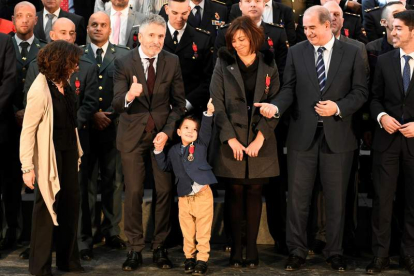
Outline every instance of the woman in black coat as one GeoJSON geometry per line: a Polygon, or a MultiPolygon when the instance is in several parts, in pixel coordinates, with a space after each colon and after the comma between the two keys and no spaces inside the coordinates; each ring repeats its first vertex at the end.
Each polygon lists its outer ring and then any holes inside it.
{"type": "Polygon", "coordinates": [[[256,242],[259,228],[262,206],[262,188],[269,178],[279,175],[276,141],[274,130],[278,122],[277,118],[267,119],[260,115],[260,102],[269,102],[274,98],[279,89],[278,71],[271,52],[263,54],[258,51],[265,40],[263,30],[255,25],[251,19],[243,16],[234,20],[226,33],[226,39],[227,49],[223,47],[218,52],[218,58],[211,81],[210,92],[216,109],[214,130],[210,157],[216,176],[223,178],[228,186],[229,198],[231,231],[233,242],[230,261],[231,266],[238,267],[242,265],[242,220],[246,219],[246,253],[247,267],[256,267],[259,261],[256,242]]]}

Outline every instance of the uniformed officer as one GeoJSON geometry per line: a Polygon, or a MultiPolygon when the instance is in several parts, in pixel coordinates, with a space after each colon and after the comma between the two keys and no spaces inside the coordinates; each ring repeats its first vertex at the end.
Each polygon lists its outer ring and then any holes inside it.
{"type": "MultiPolygon", "coordinates": [[[[225,3],[217,0],[190,0],[190,6],[191,10],[188,19],[188,24],[195,28],[200,28],[207,31],[211,33],[213,40],[213,44],[216,37],[218,31],[220,27],[226,24],[228,20],[228,11],[225,3]]],[[[165,4],[160,11],[159,15],[163,16],[166,21],[168,21],[168,17],[165,10],[165,4]]]]}
{"type": "Polygon", "coordinates": [[[19,140],[24,113],[23,102],[23,87],[28,66],[31,61],[36,58],[38,51],[46,44],[42,41],[39,41],[33,34],[34,27],[37,22],[36,11],[34,6],[29,2],[24,1],[17,4],[14,10],[13,22],[16,33],[12,40],[16,54],[16,68],[17,84],[14,92],[13,105],[16,123],[13,129],[13,146],[10,161],[13,163],[10,181],[7,181],[7,184],[3,186],[3,195],[2,200],[4,205],[7,228],[6,234],[0,243],[0,250],[4,250],[11,249],[16,241],[19,230],[21,227],[18,222],[21,204],[21,194],[22,180],[20,168],[21,166],[19,159],[19,140]]]}
{"type": "MultiPolygon", "coordinates": [[[[262,16],[265,4],[264,0],[251,1],[245,0],[240,0],[240,8],[242,12],[243,16],[249,16],[255,23],[259,24],[263,27],[265,35],[265,41],[262,46],[261,51],[270,50],[274,55],[276,64],[278,69],[280,82],[283,80],[283,73],[286,61],[287,53],[289,45],[287,38],[286,32],[282,26],[276,24],[264,23],[262,20],[262,16]]],[[[226,46],[225,35],[229,25],[225,25],[219,30],[214,46],[214,52],[213,61],[214,63],[217,57],[217,52],[220,47],[226,46]]]]}
{"type": "MultiPolygon", "coordinates": [[[[79,61],[79,70],[73,73],[70,79],[70,84],[76,95],[77,113],[77,125],[81,146],[84,152],[82,158],[82,162],[80,167],[79,178],[80,183],[86,179],[87,179],[87,166],[90,152],[89,135],[90,120],[98,108],[99,104],[98,100],[99,96],[98,83],[98,73],[97,66],[88,59],[82,56],[79,61]]],[[[75,26],[73,22],[66,18],[59,18],[53,25],[50,35],[52,40],[64,40],[71,43],[74,43],[76,38],[75,26]]],[[[29,89],[39,72],[38,66],[35,60],[30,65],[27,74],[24,88],[25,96],[26,96],[29,89]]],[[[85,196],[82,192],[84,192],[81,190],[81,196],[85,196]]],[[[67,208],[71,208],[69,205],[67,208]]]]}
{"type": "Polygon", "coordinates": [[[91,43],[82,47],[84,51],[84,57],[94,63],[98,70],[98,95],[99,107],[94,111],[90,133],[90,151],[87,172],[87,179],[80,184],[87,186],[80,186],[84,194],[81,200],[81,217],[78,235],[78,243],[81,259],[90,261],[93,257],[93,236],[96,228],[94,227],[96,210],[97,188],[97,174],[99,169],[101,180],[101,194],[102,210],[104,217],[100,226],[101,232],[105,237],[106,246],[117,249],[126,249],[125,242],[119,237],[120,231],[119,224],[122,218],[122,183],[115,181],[117,150],[115,146],[116,134],[116,120],[117,116],[111,105],[113,97],[113,83],[114,61],[117,57],[125,55],[129,51],[126,47],[114,45],[109,42],[109,38],[111,31],[110,18],[105,12],[96,12],[90,17],[87,30],[91,43]]]}
{"type": "Polygon", "coordinates": [[[180,63],[184,84],[186,99],[186,109],[197,115],[201,115],[205,108],[210,97],[209,90],[210,81],[213,70],[212,56],[213,44],[211,36],[209,32],[198,28],[194,28],[187,23],[190,12],[189,0],[184,1],[174,0],[170,0],[167,6],[165,6],[165,10],[168,16],[168,26],[164,44],[164,50],[178,55],[180,59],[180,63]]]}

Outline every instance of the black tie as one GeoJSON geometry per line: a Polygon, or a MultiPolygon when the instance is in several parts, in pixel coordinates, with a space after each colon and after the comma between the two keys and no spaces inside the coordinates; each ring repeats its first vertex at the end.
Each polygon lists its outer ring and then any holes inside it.
{"type": "Polygon", "coordinates": [[[99,67],[102,63],[102,56],[103,50],[102,48],[98,48],[96,51],[96,61],[99,67]]]}
{"type": "MultiPolygon", "coordinates": [[[[148,72],[147,79],[147,85],[150,98],[152,97],[153,92],[155,84],[155,77],[156,79],[155,69],[153,65],[155,58],[147,58],[147,59],[149,62],[148,72]]],[[[155,128],[155,123],[151,114],[150,114],[146,125],[145,130],[147,133],[152,132],[155,128]]]]}
{"type": "Polygon", "coordinates": [[[178,44],[178,36],[179,32],[176,30],[173,35],[173,42],[175,46],[178,44]]]}
{"type": "Polygon", "coordinates": [[[201,7],[197,5],[196,7],[195,5],[195,9],[197,10],[194,16],[195,18],[195,26],[192,27],[199,27],[201,23],[201,10],[200,12],[201,7]]]}
{"type": "Polygon", "coordinates": [[[19,45],[21,48],[21,55],[23,60],[26,60],[28,54],[28,50],[27,50],[30,45],[28,42],[23,41],[23,43],[22,41],[19,45]]]}

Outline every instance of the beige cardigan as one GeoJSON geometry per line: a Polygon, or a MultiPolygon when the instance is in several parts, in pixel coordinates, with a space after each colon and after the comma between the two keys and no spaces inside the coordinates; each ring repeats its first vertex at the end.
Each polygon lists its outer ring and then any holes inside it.
{"type": "MultiPolygon", "coordinates": [[[[51,95],[46,78],[43,74],[39,73],[29,90],[27,96],[27,102],[20,141],[20,160],[22,164],[22,170],[34,169],[35,174],[38,186],[45,203],[52,218],[54,225],[58,226],[57,215],[53,209],[53,205],[55,201],[55,197],[60,189],[54,145],[53,140],[53,108],[51,95]]],[[[79,141],[78,135],[76,130],[79,158],[78,163],[80,164],[81,157],[83,153],[79,141]]]]}

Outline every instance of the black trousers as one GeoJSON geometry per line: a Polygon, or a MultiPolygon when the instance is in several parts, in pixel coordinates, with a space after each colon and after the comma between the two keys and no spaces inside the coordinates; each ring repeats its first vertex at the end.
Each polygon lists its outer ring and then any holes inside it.
{"type": "Polygon", "coordinates": [[[34,275],[43,275],[51,273],[52,255],[53,242],[55,242],[56,248],[56,263],[57,267],[71,270],[75,270],[81,266],[79,256],[77,242],[77,232],[80,201],[80,196],[78,180],[78,150],[56,151],[56,157],[60,186],[60,190],[57,195],[54,207],[57,214],[57,219],[59,226],[55,227],[52,221],[51,216],[37,186],[35,190],[35,200],[33,212],[30,250],[29,269],[30,273],[34,275]]]}
{"type": "Polygon", "coordinates": [[[401,254],[404,256],[409,255],[414,256],[414,203],[413,199],[414,195],[414,155],[411,154],[407,146],[407,139],[401,134],[397,134],[397,136],[386,151],[383,152],[373,151],[373,181],[375,194],[374,196],[372,214],[372,224],[373,230],[372,245],[373,255],[381,257],[388,257],[391,237],[391,226],[393,203],[397,186],[400,167],[403,169],[404,181],[405,202],[404,219],[404,230],[401,243],[401,254]]]}
{"type": "Polygon", "coordinates": [[[323,253],[326,258],[338,254],[343,254],[342,245],[345,211],[346,194],[352,163],[354,151],[342,153],[333,153],[329,148],[325,140],[323,128],[318,128],[312,145],[308,151],[297,151],[288,148],[288,200],[286,228],[287,232],[286,241],[290,253],[304,258],[308,255],[307,238],[307,226],[309,211],[309,206],[311,201],[313,189],[317,172],[319,171],[321,181],[326,201],[326,236],[327,244],[323,253]]]}
{"type": "Polygon", "coordinates": [[[144,133],[137,148],[131,152],[121,152],[122,165],[123,169],[125,186],[124,211],[124,232],[128,240],[127,245],[129,250],[140,252],[144,249],[145,243],[142,220],[142,207],[144,191],[144,184],[146,168],[145,160],[150,154],[155,184],[153,191],[154,220],[154,231],[152,243],[152,247],[156,248],[165,244],[165,241],[170,231],[170,219],[172,182],[171,173],[162,172],[158,167],[153,154],[153,143],[156,133],[144,133]]]}

